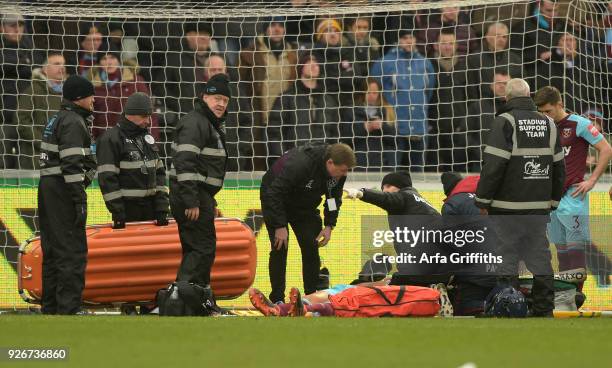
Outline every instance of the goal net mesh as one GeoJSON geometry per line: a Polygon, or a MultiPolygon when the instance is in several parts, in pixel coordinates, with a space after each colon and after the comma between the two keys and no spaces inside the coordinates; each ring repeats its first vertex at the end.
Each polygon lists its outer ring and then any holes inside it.
{"type": "MultiPolygon", "coordinates": [[[[194,99],[210,76],[225,72],[231,80],[232,97],[226,123],[230,174],[217,200],[225,216],[243,219],[257,232],[258,262],[255,286],[269,292],[267,263],[270,244],[261,216],[258,190],[262,173],[285,150],[311,141],[344,142],[354,147],[358,162],[346,186],[378,187],[383,173],[398,169],[411,170],[415,187],[439,210],[445,197],[438,174],[447,171],[479,173],[483,144],[496,111],[504,106],[504,86],[510,78],[523,77],[534,90],[550,84],[561,90],[567,108],[590,119],[610,142],[612,103],[612,1],[518,1],[514,0],[424,1],[365,0],[219,1],[42,0],[36,1],[0,1],[0,87],[0,309],[24,308],[17,292],[17,258],[19,245],[38,232],[37,209],[38,160],[41,132],[48,118],[60,107],[62,82],[67,75],[79,74],[94,82],[96,96],[92,135],[96,138],[119,120],[127,97],[138,90],[153,97],[155,114],[150,128],[164,158],[168,158],[176,122],[193,107],[194,99]]],[[[612,298],[608,287],[612,253],[611,220],[612,204],[607,193],[611,180],[609,165],[590,197],[593,236],[598,252],[591,257],[592,274],[585,287],[588,308],[612,308],[612,298]]],[[[331,243],[320,252],[333,284],[351,282],[361,268],[360,216],[385,213],[362,203],[345,201],[331,243]]],[[[111,221],[96,182],[88,189],[89,225],[111,221]]],[[[302,286],[300,254],[295,238],[290,238],[287,286],[302,286]]],[[[591,173],[600,157],[591,149],[585,166],[591,173]]],[[[231,304],[244,305],[248,301],[242,297],[231,304]]]]}

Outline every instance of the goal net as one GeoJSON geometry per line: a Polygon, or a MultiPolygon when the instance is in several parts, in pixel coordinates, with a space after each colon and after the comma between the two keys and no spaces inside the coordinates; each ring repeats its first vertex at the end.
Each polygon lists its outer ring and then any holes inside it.
{"type": "MultiPolygon", "coordinates": [[[[269,291],[267,264],[269,244],[261,215],[258,189],[263,171],[287,149],[312,141],[345,142],[354,148],[358,163],[346,186],[378,186],[383,173],[398,169],[411,170],[414,184],[435,207],[440,208],[445,197],[439,177],[445,171],[479,173],[484,140],[496,113],[504,104],[504,88],[509,78],[524,78],[534,90],[550,84],[562,91],[565,105],[575,113],[588,117],[609,142],[612,125],[612,2],[595,0],[551,1],[515,0],[421,1],[369,0],[213,1],[83,0],[0,1],[0,96],[0,308],[24,308],[17,294],[17,259],[19,244],[37,234],[38,158],[42,128],[61,103],[62,82],[69,74],[79,74],[94,82],[96,97],[92,134],[95,139],[118,121],[127,97],[138,90],[153,96],[155,114],[150,128],[165,159],[169,155],[174,129],[179,118],[190,110],[204,83],[214,74],[225,73],[230,77],[232,96],[226,121],[229,175],[217,199],[224,215],[245,220],[257,233],[258,255],[256,287],[269,291]]],[[[351,282],[361,268],[360,216],[384,213],[366,205],[345,201],[331,244],[321,249],[322,265],[330,270],[331,284],[351,282]]],[[[593,232],[598,249],[585,290],[589,308],[612,308],[608,285],[612,254],[611,231],[593,232]]],[[[607,192],[611,182],[610,165],[590,196],[591,215],[600,219],[596,230],[609,230],[612,206],[607,192]]],[[[111,221],[96,182],[88,191],[89,225],[111,221]]],[[[291,238],[286,285],[301,286],[301,261],[296,240],[291,238]]],[[[591,173],[600,158],[592,149],[585,164],[591,173]]]]}

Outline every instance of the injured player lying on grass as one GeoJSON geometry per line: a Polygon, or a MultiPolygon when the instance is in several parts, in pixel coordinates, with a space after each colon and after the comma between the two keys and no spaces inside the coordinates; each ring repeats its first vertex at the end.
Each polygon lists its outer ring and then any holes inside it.
{"type": "Polygon", "coordinates": [[[434,285],[430,288],[415,286],[398,286],[388,285],[388,279],[376,282],[366,283],[355,285],[337,285],[332,288],[316,292],[302,297],[299,289],[292,287],[289,296],[289,302],[274,304],[260,291],[254,288],[249,290],[249,297],[253,306],[265,316],[286,317],[284,316],[301,317],[335,316],[340,317],[380,317],[384,316],[403,317],[432,317],[436,316],[451,317],[453,313],[450,301],[442,284],[434,285]]]}

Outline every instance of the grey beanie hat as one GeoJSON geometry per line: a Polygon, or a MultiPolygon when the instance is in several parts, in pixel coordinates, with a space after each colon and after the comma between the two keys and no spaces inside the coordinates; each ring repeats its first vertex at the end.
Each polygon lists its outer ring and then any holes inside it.
{"type": "Polygon", "coordinates": [[[129,97],[124,108],[124,115],[152,115],[152,105],[151,100],[147,94],[140,92],[136,92],[129,97]]]}

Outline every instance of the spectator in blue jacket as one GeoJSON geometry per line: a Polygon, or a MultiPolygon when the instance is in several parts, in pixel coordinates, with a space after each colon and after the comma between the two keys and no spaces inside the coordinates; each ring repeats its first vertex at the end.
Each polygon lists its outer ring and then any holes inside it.
{"type": "Polygon", "coordinates": [[[424,153],[426,145],[425,138],[427,122],[428,101],[430,100],[435,82],[433,66],[430,61],[418,52],[416,48],[416,38],[410,30],[401,30],[398,46],[389,51],[382,59],[373,65],[371,75],[379,79],[383,88],[384,97],[395,108],[398,134],[397,143],[398,153],[397,166],[407,166],[413,171],[423,171],[424,159],[424,153]]]}

